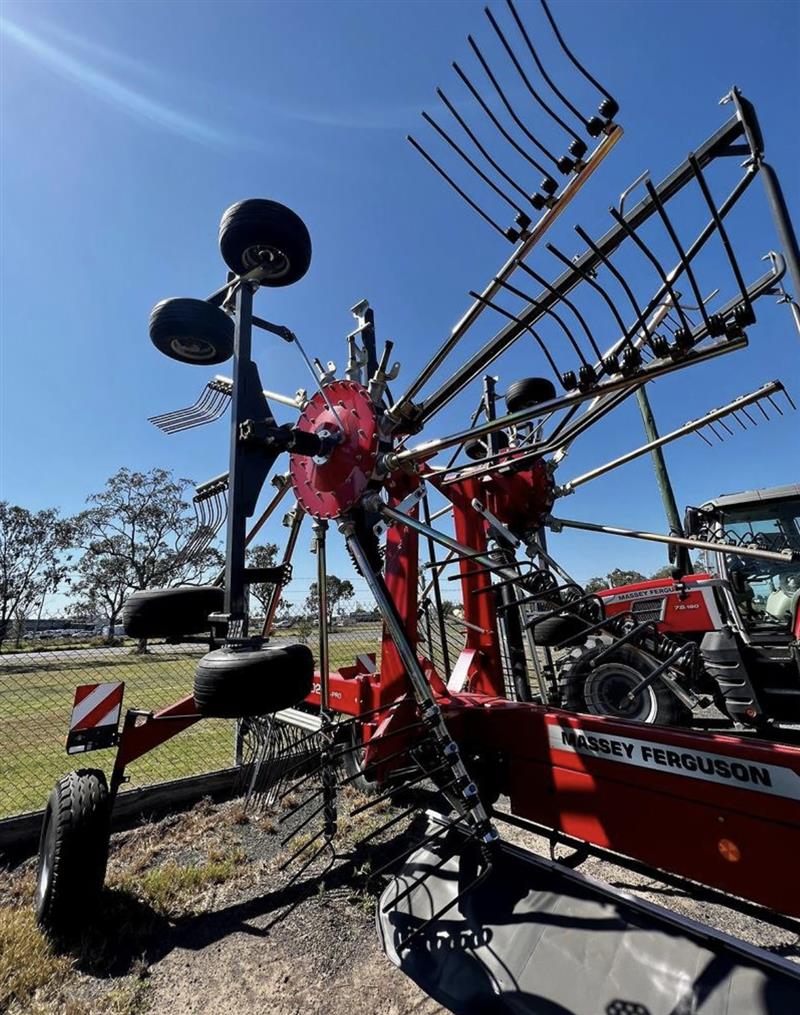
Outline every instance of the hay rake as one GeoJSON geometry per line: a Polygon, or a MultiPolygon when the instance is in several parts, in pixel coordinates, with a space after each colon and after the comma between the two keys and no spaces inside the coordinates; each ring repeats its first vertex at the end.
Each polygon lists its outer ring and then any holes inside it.
{"type": "MultiPolygon", "coordinates": [[[[662,662],[648,684],[695,657],[630,612],[607,617],[604,599],[575,583],[545,542],[545,529],[581,528],[711,552],[733,551],[757,561],[796,563],[800,548],[628,530],[553,516],[555,502],[591,480],[688,433],[722,435],[791,400],[776,380],[559,487],[554,476],[575,441],[644,385],[747,347],[759,299],[784,295],[784,274],[800,290],[797,245],[751,106],[735,88],[727,98],[735,113],[658,184],[643,173],[609,210],[612,225],[598,238],[576,224],[577,254],[548,243],[533,265],[532,252],[622,136],[617,103],[571,52],[544,0],[540,30],[527,29],[511,0],[502,13],[486,12],[491,46],[468,37],[475,68],[453,64],[456,76],[486,120],[481,128],[440,88],[448,127],[427,112],[425,120],[456,162],[448,169],[413,137],[411,143],[469,206],[514,246],[511,255],[482,289],[422,370],[396,399],[388,388],[400,370],[390,341],[377,353],[374,312],[364,300],[354,306],[345,373],[310,357],[295,332],[254,314],[254,295],[299,281],[311,262],[309,233],[294,212],[272,201],[253,199],[228,208],[220,226],[220,248],[230,276],[208,299],[164,301],[151,313],[150,338],[168,356],[193,363],[233,361],[232,378],[214,377],[194,406],[152,418],[166,434],[213,422],[230,406],[229,472],[198,489],[201,538],[213,537],[227,513],[224,602],[196,620],[213,632],[209,653],[198,665],[194,695],[162,712],[125,721],[112,780],[112,798],[130,760],[205,716],[239,717],[244,799],[253,809],[287,804],[280,820],[290,884],[337,862],[342,791],[351,785],[372,793],[351,816],[428,785],[436,788],[441,812],[423,838],[372,875],[392,875],[377,916],[389,954],[435,993],[420,957],[440,934],[459,968],[469,968],[487,939],[485,928],[518,921],[528,942],[537,892],[524,874],[510,892],[501,823],[530,821],[800,917],[800,897],[791,874],[800,842],[800,750],[781,745],[561,712],[553,677],[553,653],[592,633],[621,652],[650,637],[662,662]],[[334,525],[383,617],[380,661],[330,670],[326,546],[334,525]],[[305,646],[280,646],[267,639],[304,516],[312,521],[319,593],[317,668],[305,646]],[[763,178],[783,251],[766,253],[770,270],[747,282],[725,223],[756,177],[763,178]],[[265,391],[252,353],[255,334],[293,345],[315,386],[290,398],[265,391]],[[295,498],[281,569],[248,568],[245,549],[290,487],[295,498]],[[527,335],[552,374],[509,384],[503,409],[490,366],[527,335]],[[480,399],[468,427],[433,439],[423,434],[443,407],[480,380],[480,399]],[[598,116],[589,113],[542,56],[543,37],[601,97],[598,116]],[[441,585],[450,566],[460,587],[464,646],[455,652],[449,643],[441,585]],[[501,329],[455,369],[450,358],[484,312],[502,321],[501,329]],[[276,584],[264,629],[249,630],[248,585],[268,580],[276,584]],[[517,215],[508,228],[455,175],[466,171],[517,215]],[[289,468],[268,508],[247,532],[265,482],[284,454],[289,468]],[[731,190],[719,204],[706,179],[710,165],[728,166],[742,167],[731,190]],[[675,207],[683,191],[704,209],[687,246],[675,207]],[[508,78],[527,92],[539,119],[531,125],[512,103],[508,78]],[[707,279],[699,255],[714,242],[722,269],[707,279]],[[296,410],[280,425],[270,403],[296,410]],[[535,193],[528,184],[530,167],[544,175],[535,193]],[[691,819],[693,838],[680,834],[691,819]],[[514,176],[514,157],[526,173],[514,176]]],[[[754,951],[722,944],[733,998],[747,963],[796,998],[798,988],[788,964],[754,951]]],[[[467,975],[458,1010],[475,1011],[487,998],[467,975]]],[[[405,816],[394,814],[365,838],[379,838],[405,816]]],[[[673,919],[650,910],[654,928],[673,919]]],[[[513,991],[494,980],[490,994],[513,991]]]]}

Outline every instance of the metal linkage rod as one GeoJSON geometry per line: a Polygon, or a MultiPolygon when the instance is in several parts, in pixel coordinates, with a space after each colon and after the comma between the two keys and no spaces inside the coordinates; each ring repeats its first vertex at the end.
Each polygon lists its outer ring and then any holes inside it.
{"type": "Polygon", "coordinates": [[[713,410],[697,420],[688,422],[682,426],[617,458],[572,479],[558,489],[558,494],[562,496],[570,494],[580,486],[621,466],[655,449],[696,431],[705,426],[733,413],[737,410],[754,403],[773,394],[784,390],[783,384],[778,381],[773,381],[746,395],[740,396],[720,408],[713,410]]]}
{"type": "MultiPolygon", "coordinates": [[[[281,562],[284,569],[290,567],[292,559],[305,515],[305,513],[297,502],[291,516],[291,523],[290,532],[281,562]]],[[[271,631],[275,616],[281,599],[282,589],[281,585],[276,585],[273,590],[262,629],[262,637],[268,637],[271,631]]]]}
{"type": "Polygon", "coordinates": [[[800,551],[795,551],[789,548],[779,551],[771,551],[725,542],[717,542],[632,530],[575,520],[550,517],[545,524],[554,531],[559,531],[563,528],[572,528],[603,533],[671,545],[681,546],[691,549],[724,553],[728,552],[743,556],[783,563],[792,563],[800,561],[800,551]]]}

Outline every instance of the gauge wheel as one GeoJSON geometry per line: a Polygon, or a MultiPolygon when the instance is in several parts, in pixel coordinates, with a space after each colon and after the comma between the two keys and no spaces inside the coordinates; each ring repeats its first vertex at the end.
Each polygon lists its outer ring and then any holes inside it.
{"type": "Polygon", "coordinates": [[[307,227],[296,213],[275,201],[254,198],[239,202],[229,207],[222,216],[219,231],[219,248],[226,265],[237,275],[244,275],[262,266],[264,275],[258,278],[259,285],[271,287],[288,286],[300,280],[307,273],[311,260],[311,240],[307,227]]]}
{"type": "Polygon", "coordinates": [[[150,314],[149,331],[151,340],[158,350],[168,357],[185,363],[197,365],[212,365],[224,362],[231,358],[234,348],[234,321],[218,307],[203,300],[188,298],[169,298],[157,303],[150,314]]]}

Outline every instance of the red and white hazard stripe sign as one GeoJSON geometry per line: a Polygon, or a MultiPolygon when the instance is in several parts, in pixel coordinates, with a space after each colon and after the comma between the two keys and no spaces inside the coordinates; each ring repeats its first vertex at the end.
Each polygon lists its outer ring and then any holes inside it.
{"type": "Polygon", "coordinates": [[[67,742],[67,753],[77,753],[109,746],[115,743],[124,690],[124,681],[97,684],[79,685],[76,689],[67,742]]]}

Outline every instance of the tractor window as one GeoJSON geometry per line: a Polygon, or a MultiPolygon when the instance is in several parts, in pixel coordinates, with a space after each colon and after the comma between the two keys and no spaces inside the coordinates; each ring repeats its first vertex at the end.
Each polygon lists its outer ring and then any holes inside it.
{"type": "MultiPolygon", "coordinates": [[[[800,604],[800,564],[791,562],[765,561],[730,553],[725,555],[725,570],[734,588],[737,602],[744,622],[751,627],[774,627],[790,630],[800,604]]],[[[788,548],[800,551],[800,497],[729,507],[720,514],[721,533],[727,541],[774,551],[788,548]]]]}

